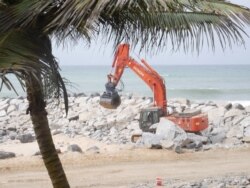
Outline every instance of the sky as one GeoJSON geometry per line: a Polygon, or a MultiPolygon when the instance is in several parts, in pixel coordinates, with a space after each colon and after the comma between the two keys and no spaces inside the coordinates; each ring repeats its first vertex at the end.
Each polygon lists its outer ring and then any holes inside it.
{"type": "MultiPolygon", "coordinates": [[[[185,53],[181,50],[176,52],[172,52],[168,50],[151,55],[143,52],[139,54],[138,50],[131,51],[130,56],[136,59],[144,58],[152,65],[196,65],[217,64],[221,65],[230,64],[250,64],[250,37],[244,37],[245,41],[245,46],[240,46],[234,45],[232,49],[228,48],[223,52],[218,44],[214,52],[206,47],[205,46],[199,54],[190,52],[185,53]]],[[[86,46],[81,40],[76,46],[70,45],[65,47],[53,45],[53,53],[57,58],[61,66],[80,65],[111,65],[113,58],[113,48],[112,43],[103,45],[100,40],[92,43],[90,47],[86,46]]],[[[250,0],[231,0],[231,2],[246,6],[250,8],[250,0]]],[[[250,27],[246,27],[246,31],[250,36],[250,27]]]]}

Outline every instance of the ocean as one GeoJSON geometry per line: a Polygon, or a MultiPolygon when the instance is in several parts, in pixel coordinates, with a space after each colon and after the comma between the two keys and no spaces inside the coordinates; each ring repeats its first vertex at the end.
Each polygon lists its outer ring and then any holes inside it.
{"type": "MultiPolygon", "coordinates": [[[[250,65],[156,65],[158,66],[153,66],[156,70],[165,80],[168,98],[185,98],[197,100],[242,100],[246,100],[250,101],[250,65]]],[[[104,86],[107,80],[106,76],[111,70],[111,66],[61,66],[62,71],[61,72],[62,76],[69,80],[72,83],[67,87],[69,92],[90,94],[94,92],[102,92],[106,89],[104,86]]],[[[126,94],[128,93],[132,93],[136,95],[147,96],[152,96],[152,92],[144,82],[129,69],[126,69],[122,78],[124,86],[122,93],[126,94]]],[[[9,91],[4,87],[0,94],[0,97],[16,97],[13,91],[9,91]]],[[[19,86],[16,85],[19,95],[25,96],[25,92],[23,92],[19,86]]],[[[13,84],[18,85],[16,79],[13,84]]],[[[122,87],[118,84],[118,88],[122,87]]]]}

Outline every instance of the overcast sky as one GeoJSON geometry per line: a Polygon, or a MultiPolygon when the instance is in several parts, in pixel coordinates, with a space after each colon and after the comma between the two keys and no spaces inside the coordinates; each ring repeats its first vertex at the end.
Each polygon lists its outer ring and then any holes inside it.
{"type": "MultiPolygon", "coordinates": [[[[227,48],[223,53],[220,49],[219,44],[215,52],[213,52],[205,47],[198,56],[197,53],[184,53],[183,51],[179,51],[174,53],[168,50],[168,51],[161,52],[154,55],[150,55],[145,53],[138,54],[136,50],[131,52],[131,56],[135,58],[139,57],[144,58],[152,65],[157,64],[165,65],[188,64],[245,64],[250,64],[250,38],[245,37],[246,46],[235,46],[231,49],[227,48]]],[[[98,42],[93,42],[91,46],[89,47],[84,46],[81,42],[76,46],[72,46],[72,45],[67,48],[57,47],[54,44],[54,54],[58,59],[61,65],[111,65],[113,57],[113,51],[112,44],[100,45],[101,41],[96,41],[98,42]]],[[[250,0],[231,0],[231,2],[237,3],[246,6],[250,8],[250,0]]],[[[247,32],[250,36],[250,28],[247,28],[247,32]]]]}

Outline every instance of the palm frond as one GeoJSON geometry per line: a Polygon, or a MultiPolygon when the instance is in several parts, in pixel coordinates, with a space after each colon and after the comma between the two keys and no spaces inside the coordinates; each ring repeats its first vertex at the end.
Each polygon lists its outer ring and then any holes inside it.
{"type": "Polygon", "coordinates": [[[142,46],[155,45],[159,47],[165,46],[167,37],[177,49],[181,44],[187,48],[187,42],[192,49],[198,49],[202,46],[203,40],[210,41],[207,43],[214,47],[213,40],[217,35],[223,48],[230,46],[234,43],[243,43],[242,36],[246,34],[243,31],[244,27],[242,24],[250,24],[250,12],[248,8],[238,5],[233,4],[224,0],[128,0],[119,1],[97,0],[46,0],[23,0],[8,6],[4,11],[0,11],[0,26],[0,30],[7,31],[13,27],[21,29],[35,26],[43,31],[44,34],[51,34],[61,41],[66,39],[77,40],[82,37],[90,41],[94,36],[98,36],[103,31],[109,31],[109,35],[104,35],[104,37],[117,39],[116,42],[122,39],[126,41],[132,41],[131,38],[138,40],[141,35],[145,37],[140,41],[142,46]],[[192,37],[196,35],[200,37],[192,37]]]}
{"type": "Polygon", "coordinates": [[[51,43],[49,38],[38,33],[34,31],[22,32],[18,30],[14,30],[5,34],[1,33],[0,36],[0,78],[3,84],[9,89],[15,89],[11,82],[7,78],[7,74],[14,74],[20,82],[23,87],[24,83],[30,75],[36,79],[43,89],[44,97],[47,98],[51,97],[58,98],[63,94],[65,105],[66,112],[68,111],[67,92],[63,81],[59,72],[58,64],[52,54],[51,43]]]}
{"type": "Polygon", "coordinates": [[[106,15],[103,19],[103,27],[99,30],[106,34],[109,33],[109,35],[117,44],[124,40],[132,44],[135,44],[141,41],[141,46],[148,43],[147,48],[150,44],[153,46],[159,46],[163,47],[171,44],[172,49],[179,48],[182,44],[185,50],[190,47],[194,50],[195,47],[198,51],[202,46],[205,40],[213,49],[215,44],[214,38],[218,37],[222,47],[230,46],[234,43],[244,43],[244,41],[241,34],[245,32],[240,27],[240,26],[227,20],[229,19],[224,16],[219,17],[211,14],[203,13],[162,13],[153,15],[147,15],[135,13],[119,12],[116,16],[110,18],[106,15]]]}
{"type": "Polygon", "coordinates": [[[17,28],[21,29],[28,28],[34,28],[39,29],[46,35],[52,35],[60,41],[65,41],[65,39],[76,41],[80,38],[83,38],[90,42],[93,38],[101,33],[106,33],[103,35],[109,41],[110,38],[115,39],[115,44],[121,41],[128,41],[134,44],[141,44],[141,47],[157,46],[162,47],[167,45],[169,40],[173,49],[177,49],[182,46],[186,49],[199,50],[205,43],[214,49],[214,40],[217,36],[223,49],[227,46],[231,47],[233,43],[240,44],[244,43],[243,37],[244,33],[244,24],[250,24],[250,12],[248,8],[228,2],[224,0],[126,0],[121,1],[95,0],[46,0],[22,0],[7,6],[4,10],[0,11],[0,31],[6,32],[13,28],[17,28]]]}

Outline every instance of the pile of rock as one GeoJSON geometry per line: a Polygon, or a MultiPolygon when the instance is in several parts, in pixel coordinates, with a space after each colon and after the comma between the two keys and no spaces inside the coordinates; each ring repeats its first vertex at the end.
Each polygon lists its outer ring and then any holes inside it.
{"type": "MultiPolygon", "coordinates": [[[[48,117],[51,130],[53,135],[58,134],[65,134],[71,137],[78,135],[89,137],[108,144],[114,143],[121,144],[131,143],[131,135],[141,132],[138,121],[139,117],[139,113],[141,109],[152,105],[152,98],[144,97],[137,97],[130,95],[125,95],[121,97],[123,103],[115,110],[103,109],[99,104],[99,97],[97,93],[89,96],[80,95],[69,98],[69,111],[68,116],[66,116],[63,103],[58,103],[54,101],[48,101],[47,105],[48,117]]],[[[201,111],[208,114],[209,120],[209,128],[198,135],[190,133],[186,133],[181,129],[165,119],[162,119],[158,125],[156,134],[147,133],[143,133],[142,139],[137,142],[135,146],[140,146],[152,148],[165,148],[169,149],[175,148],[176,152],[180,152],[180,148],[208,149],[212,147],[234,147],[250,142],[250,106],[244,106],[240,104],[207,102],[191,102],[185,99],[173,99],[168,102],[168,111],[184,112],[193,109],[201,111]]],[[[20,140],[21,143],[33,142],[35,137],[29,115],[26,115],[26,110],[28,106],[27,100],[22,98],[12,99],[7,98],[5,99],[0,99],[0,143],[10,140],[20,140]]]]}
{"type": "MultiPolygon", "coordinates": [[[[170,179],[162,180],[162,185],[165,187],[184,188],[191,188],[210,187],[216,188],[235,187],[249,187],[250,185],[250,177],[245,175],[240,175],[242,176],[228,176],[217,178],[209,178],[203,179],[199,181],[189,182],[178,182],[181,180],[175,179],[170,179]]],[[[132,185],[128,187],[135,188],[149,188],[157,186],[155,182],[147,182],[142,184],[136,185],[132,185]]]]}
{"type": "Polygon", "coordinates": [[[209,126],[206,130],[202,131],[200,135],[192,133],[187,133],[171,122],[162,117],[160,123],[153,125],[156,129],[156,134],[147,133],[143,133],[142,138],[138,143],[139,145],[143,145],[150,148],[163,148],[170,149],[174,148],[178,152],[182,152],[181,148],[193,149],[197,150],[202,149],[206,150],[215,147],[221,147],[230,148],[238,146],[244,146],[244,143],[250,143],[250,106],[245,107],[238,103],[233,104],[231,103],[215,103],[210,101],[208,102],[191,102],[185,99],[178,99],[169,101],[168,111],[173,112],[187,112],[193,110],[199,110],[204,113],[208,113],[209,122],[209,126]]]}

